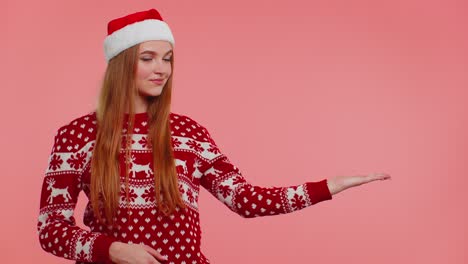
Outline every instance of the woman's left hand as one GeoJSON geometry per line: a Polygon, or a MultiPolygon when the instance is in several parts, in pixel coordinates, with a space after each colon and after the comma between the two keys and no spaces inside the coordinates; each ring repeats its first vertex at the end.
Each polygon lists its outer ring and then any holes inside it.
{"type": "Polygon", "coordinates": [[[340,192],[349,188],[358,186],[367,183],[378,180],[386,180],[391,179],[390,174],[380,173],[375,173],[366,175],[342,176],[337,176],[333,178],[327,180],[328,187],[332,195],[336,194],[340,192]]]}

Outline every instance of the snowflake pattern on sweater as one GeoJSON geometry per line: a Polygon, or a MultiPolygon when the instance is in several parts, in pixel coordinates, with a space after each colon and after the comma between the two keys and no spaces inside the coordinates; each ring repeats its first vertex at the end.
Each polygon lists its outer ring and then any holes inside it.
{"type": "MultiPolygon", "coordinates": [[[[201,252],[201,234],[198,207],[198,199],[201,186],[238,215],[249,218],[290,213],[307,207],[322,201],[332,199],[326,180],[285,187],[261,187],[250,184],[243,176],[240,171],[220,150],[206,128],[188,116],[170,112],[171,138],[174,151],[179,187],[186,209],[179,208],[168,217],[157,211],[157,205],[154,199],[154,185],[152,165],[152,152],[147,140],[148,126],[146,113],[136,113],[132,140],[132,149],[131,172],[129,176],[129,214],[125,197],[124,151],[122,148],[119,156],[121,171],[121,189],[115,227],[100,223],[94,215],[90,202],[86,206],[83,219],[84,224],[89,227],[89,231],[76,225],[74,211],[80,190],[90,199],[90,162],[96,134],[96,112],[91,112],[74,120],[58,129],[43,180],[37,228],[40,245],[46,251],[60,257],[77,261],[74,263],[111,263],[109,256],[109,246],[115,241],[144,244],[152,247],[168,258],[167,263],[203,264],[211,261],[201,252]]],[[[129,120],[126,114],[124,124],[129,120]]]]}

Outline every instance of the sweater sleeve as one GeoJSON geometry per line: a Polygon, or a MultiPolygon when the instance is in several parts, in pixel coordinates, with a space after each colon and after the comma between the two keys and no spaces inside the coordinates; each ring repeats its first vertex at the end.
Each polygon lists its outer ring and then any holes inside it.
{"type": "Polygon", "coordinates": [[[57,132],[52,150],[50,154],[42,185],[39,213],[37,224],[37,232],[42,249],[59,257],[78,261],[89,262],[93,262],[97,261],[107,263],[111,263],[109,256],[109,249],[110,245],[116,239],[97,232],[91,232],[76,226],[74,215],[74,211],[81,188],[81,175],[90,158],[90,152],[94,142],[82,143],[79,137],[83,137],[79,130],[70,125],[61,127],[57,132]]]}
{"type": "Polygon", "coordinates": [[[332,196],[328,188],[326,179],[315,182],[308,182],[298,185],[293,185],[285,187],[264,187],[253,185],[246,180],[239,168],[232,164],[226,155],[222,153],[209,133],[206,128],[202,127],[208,142],[204,151],[208,161],[203,168],[200,184],[206,189],[215,197],[222,202],[232,211],[245,218],[249,218],[290,213],[307,207],[325,200],[331,200],[332,196]]]}

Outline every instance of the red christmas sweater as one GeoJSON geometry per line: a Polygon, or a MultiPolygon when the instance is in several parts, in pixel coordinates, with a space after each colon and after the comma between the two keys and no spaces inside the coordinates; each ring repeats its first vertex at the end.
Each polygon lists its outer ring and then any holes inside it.
{"type": "MultiPolygon", "coordinates": [[[[76,226],[74,211],[79,193],[83,190],[89,200],[90,194],[90,162],[96,134],[96,112],[91,112],[74,120],[58,129],[43,180],[37,228],[40,245],[45,251],[66,259],[75,260],[75,263],[112,263],[109,258],[109,246],[114,241],[145,244],[152,247],[169,258],[166,263],[210,263],[209,259],[201,252],[201,233],[198,206],[200,187],[204,188],[228,208],[242,217],[249,218],[290,213],[307,207],[319,202],[332,199],[326,180],[285,187],[261,187],[250,184],[241,173],[220,150],[206,128],[188,116],[174,113],[170,113],[171,134],[178,176],[179,188],[187,209],[178,208],[173,214],[166,216],[158,211],[154,198],[154,185],[152,166],[152,153],[147,140],[148,126],[146,113],[136,113],[135,118],[135,125],[132,138],[132,164],[129,179],[129,213],[125,193],[125,175],[121,173],[121,191],[116,228],[97,222],[90,203],[86,206],[83,221],[89,230],[76,226]]],[[[124,165],[124,153],[123,148],[120,153],[120,163],[124,165]]],[[[129,120],[126,114],[124,124],[129,120]]]]}

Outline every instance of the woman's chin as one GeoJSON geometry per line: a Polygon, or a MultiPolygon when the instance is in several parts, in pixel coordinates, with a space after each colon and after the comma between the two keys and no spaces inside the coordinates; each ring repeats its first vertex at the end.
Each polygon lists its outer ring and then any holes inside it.
{"type": "Polygon", "coordinates": [[[144,96],[150,97],[154,97],[159,96],[162,92],[162,87],[157,87],[149,89],[143,92],[144,96]]]}

